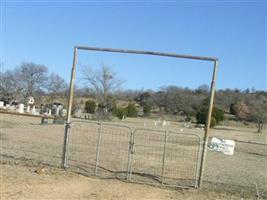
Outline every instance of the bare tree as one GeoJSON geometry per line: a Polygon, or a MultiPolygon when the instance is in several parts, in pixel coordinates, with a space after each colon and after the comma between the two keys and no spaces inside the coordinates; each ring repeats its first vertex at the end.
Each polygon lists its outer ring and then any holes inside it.
{"type": "Polygon", "coordinates": [[[84,68],[83,73],[83,78],[95,92],[97,98],[100,106],[101,106],[106,114],[108,110],[109,97],[115,92],[119,89],[123,82],[117,77],[116,73],[112,71],[110,67],[103,65],[102,65],[100,69],[100,70],[95,71],[91,69],[93,68],[88,67],[88,66],[84,68]]]}
{"type": "Polygon", "coordinates": [[[47,86],[48,94],[50,98],[50,102],[53,103],[53,102],[56,98],[56,96],[63,96],[67,89],[67,85],[64,79],[62,78],[58,75],[54,73],[52,73],[48,78],[47,82],[47,86]]]}
{"type": "Polygon", "coordinates": [[[16,69],[15,72],[16,80],[17,78],[18,88],[22,90],[21,91],[23,95],[23,100],[26,101],[27,97],[32,96],[34,96],[41,92],[45,87],[45,85],[47,78],[47,67],[43,65],[36,64],[31,62],[25,62],[21,64],[21,66],[16,69]]]}
{"type": "Polygon", "coordinates": [[[14,73],[14,71],[8,70],[8,71],[1,73],[0,74],[1,78],[0,91],[1,100],[7,101],[7,102],[11,103],[19,98],[20,91],[17,85],[17,82],[14,73]]]}
{"type": "Polygon", "coordinates": [[[250,107],[251,105],[252,111],[250,113],[250,120],[251,120],[257,123],[257,132],[260,133],[262,132],[263,128],[263,124],[267,122],[267,97],[261,96],[262,97],[257,96],[259,97],[255,97],[255,98],[251,104],[250,107]]]}

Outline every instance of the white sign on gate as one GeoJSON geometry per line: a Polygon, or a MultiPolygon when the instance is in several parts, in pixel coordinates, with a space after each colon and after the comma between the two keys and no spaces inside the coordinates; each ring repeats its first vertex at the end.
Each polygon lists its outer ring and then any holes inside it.
{"type": "Polygon", "coordinates": [[[209,147],[209,150],[214,151],[220,152],[226,155],[232,155],[234,154],[235,142],[236,141],[230,140],[221,139],[213,137],[211,140],[211,141],[208,147],[209,147]]]}

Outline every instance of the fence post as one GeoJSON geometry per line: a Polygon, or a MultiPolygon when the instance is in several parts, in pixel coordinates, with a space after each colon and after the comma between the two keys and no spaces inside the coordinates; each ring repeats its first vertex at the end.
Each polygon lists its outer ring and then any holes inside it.
{"type": "Polygon", "coordinates": [[[162,174],[161,178],[162,177],[161,183],[163,186],[164,181],[165,167],[165,159],[166,151],[167,139],[167,135],[168,131],[167,130],[165,131],[164,142],[163,154],[162,167],[162,174]]]}
{"type": "Polygon", "coordinates": [[[71,113],[73,97],[74,86],[75,76],[75,72],[77,57],[77,48],[74,48],[74,52],[72,69],[70,83],[69,90],[68,103],[67,116],[65,128],[64,141],[62,159],[62,167],[65,168],[67,167],[67,160],[69,148],[69,141],[70,129],[71,117],[71,113]]]}
{"type": "Polygon", "coordinates": [[[98,168],[99,162],[99,154],[100,148],[101,136],[102,128],[102,124],[101,121],[98,129],[98,137],[97,141],[96,154],[96,158],[95,171],[95,175],[97,175],[98,168]]]}
{"type": "Polygon", "coordinates": [[[199,180],[198,181],[199,187],[201,187],[203,181],[203,177],[205,165],[207,150],[208,136],[210,127],[210,123],[211,121],[213,104],[215,91],[215,84],[217,73],[218,64],[219,64],[217,59],[215,62],[214,60],[214,66],[212,80],[210,90],[209,108],[208,109],[207,118],[205,128],[204,139],[203,144],[201,161],[200,166],[199,180]]]}
{"type": "Polygon", "coordinates": [[[126,180],[129,181],[130,179],[129,180],[130,176],[130,172],[131,158],[133,146],[133,141],[132,137],[133,133],[132,129],[130,128],[131,131],[130,136],[129,147],[128,154],[127,169],[127,175],[126,180]]]}
{"type": "Polygon", "coordinates": [[[135,130],[133,131],[132,132],[131,142],[132,140],[131,144],[132,142],[132,147],[130,152],[131,156],[130,156],[129,171],[129,176],[128,180],[131,181],[132,171],[132,162],[134,151],[135,137],[134,139],[135,135],[136,130],[135,130]]]}
{"type": "Polygon", "coordinates": [[[198,185],[199,179],[198,181],[199,175],[199,166],[201,159],[200,161],[201,157],[201,151],[202,141],[200,137],[198,135],[198,144],[197,159],[196,165],[195,176],[195,182],[194,187],[197,188],[199,187],[199,183],[198,185]]]}

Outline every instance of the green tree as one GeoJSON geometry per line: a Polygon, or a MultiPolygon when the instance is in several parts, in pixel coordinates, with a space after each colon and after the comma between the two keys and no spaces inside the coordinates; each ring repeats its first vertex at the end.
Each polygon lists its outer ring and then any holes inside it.
{"type": "Polygon", "coordinates": [[[88,113],[95,113],[96,107],[96,102],[92,100],[89,100],[85,102],[85,111],[88,113]]]}
{"type": "Polygon", "coordinates": [[[129,103],[126,109],[127,109],[127,117],[137,117],[137,115],[138,111],[136,107],[133,103],[129,103]]]}
{"type": "Polygon", "coordinates": [[[145,104],[143,107],[143,111],[145,116],[149,116],[151,111],[151,106],[149,104],[145,104]]]}
{"type": "Polygon", "coordinates": [[[116,116],[121,120],[126,117],[127,113],[127,109],[126,108],[118,107],[116,110],[116,116]]]}
{"type": "MultiPolygon", "coordinates": [[[[216,125],[221,121],[224,120],[224,111],[214,106],[213,108],[211,120],[210,127],[214,127],[216,125]]],[[[198,124],[204,124],[206,123],[208,108],[207,104],[206,106],[204,101],[204,104],[201,105],[196,114],[196,119],[198,124]]]]}
{"type": "Polygon", "coordinates": [[[110,113],[111,111],[112,115],[117,116],[118,110],[118,108],[116,104],[113,104],[109,111],[110,113]]]}

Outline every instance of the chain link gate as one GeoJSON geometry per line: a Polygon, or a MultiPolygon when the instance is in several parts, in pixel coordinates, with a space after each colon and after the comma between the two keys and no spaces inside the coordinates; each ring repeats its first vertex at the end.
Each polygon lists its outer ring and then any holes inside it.
{"type": "Polygon", "coordinates": [[[85,121],[73,121],[71,125],[70,144],[68,156],[68,167],[73,170],[86,175],[96,175],[105,178],[117,178],[127,180],[131,182],[178,187],[198,187],[198,176],[201,141],[199,136],[194,134],[180,133],[167,130],[139,129],[134,130],[127,126],[117,125],[106,123],[101,123],[85,121]]]}

